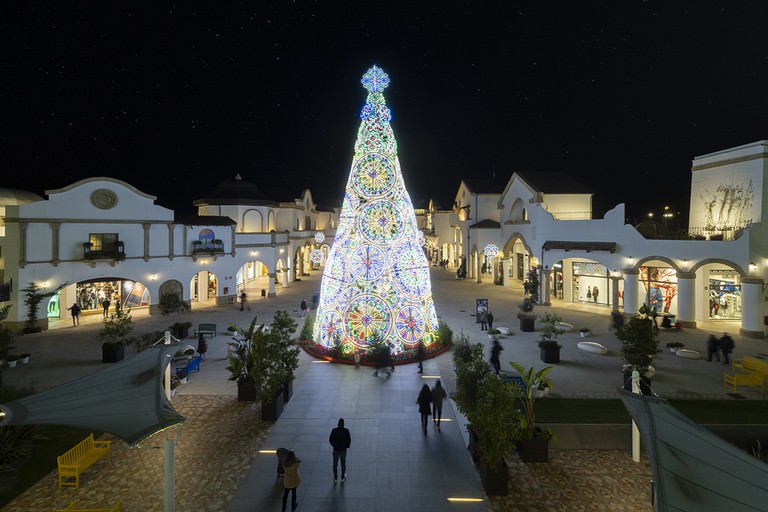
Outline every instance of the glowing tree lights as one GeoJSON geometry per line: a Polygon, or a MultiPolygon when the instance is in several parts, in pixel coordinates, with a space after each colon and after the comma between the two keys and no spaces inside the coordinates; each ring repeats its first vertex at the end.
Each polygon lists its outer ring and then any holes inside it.
{"type": "Polygon", "coordinates": [[[427,345],[434,342],[438,324],[431,293],[428,264],[423,248],[424,242],[423,234],[418,230],[412,204],[405,188],[397,154],[397,144],[390,124],[391,116],[382,92],[390,83],[389,77],[375,65],[360,80],[369,94],[361,112],[361,121],[355,145],[355,151],[334,242],[329,252],[323,276],[319,305],[314,328],[314,341],[328,347],[341,346],[342,350],[349,352],[367,348],[375,341],[382,339],[393,344],[395,352],[414,348],[420,341],[427,345]]]}

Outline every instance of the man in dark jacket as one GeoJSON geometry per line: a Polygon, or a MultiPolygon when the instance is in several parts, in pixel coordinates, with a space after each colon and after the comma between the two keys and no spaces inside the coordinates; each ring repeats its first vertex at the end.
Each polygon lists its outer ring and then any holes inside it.
{"type": "Polygon", "coordinates": [[[341,461],[342,482],[346,481],[346,451],[349,447],[351,443],[351,436],[349,430],[344,427],[345,423],[343,417],[338,420],[338,426],[331,431],[329,438],[329,442],[333,448],[333,465],[334,483],[338,483],[338,475],[337,468],[339,460],[341,461]]]}

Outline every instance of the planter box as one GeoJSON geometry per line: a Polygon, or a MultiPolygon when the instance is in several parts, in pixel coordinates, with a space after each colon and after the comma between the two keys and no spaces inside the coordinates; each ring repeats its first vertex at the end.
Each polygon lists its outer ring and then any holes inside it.
{"type": "Polygon", "coordinates": [[[478,469],[483,485],[486,494],[490,496],[508,496],[508,483],[509,479],[508,468],[505,462],[503,460],[497,471],[492,471],[483,463],[478,464],[478,469]]]}
{"type": "Polygon", "coordinates": [[[114,363],[120,361],[124,359],[124,353],[125,349],[123,344],[112,347],[102,347],[102,363],[114,363]]]}
{"type": "Polygon", "coordinates": [[[283,391],[283,402],[287,404],[290,400],[292,396],[293,392],[293,377],[292,377],[284,384],[283,391]]]}
{"type": "Polygon", "coordinates": [[[282,389],[275,397],[275,399],[268,403],[262,400],[261,415],[261,419],[264,421],[276,422],[282,413],[284,408],[283,395],[282,389]]]}
{"type": "Polygon", "coordinates": [[[238,401],[254,401],[258,398],[258,393],[256,389],[251,382],[243,382],[237,384],[238,392],[238,401]]]}
{"type": "Polygon", "coordinates": [[[535,319],[520,319],[520,327],[521,331],[526,332],[534,332],[535,330],[535,319]]]}
{"type": "Polygon", "coordinates": [[[530,439],[525,439],[517,442],[517,452],[523,462],[528,463],[548,462],[548,447],[550,441],[538,438],[534,438],[530,439]]]}
{"type": "Polygon", "coordinates": [[[556,364],[560,363],[560,348],[552,348],[550,349],[540,348],[540,357],[543,362],[550,364],[556,364]]]}
{"type": "Polygon", "coordinates": [[[189,328],[179,328],[181,329],[176,329],[172,332],[173,336],[180,340],[185,339],[189,337],[189,328]]]}

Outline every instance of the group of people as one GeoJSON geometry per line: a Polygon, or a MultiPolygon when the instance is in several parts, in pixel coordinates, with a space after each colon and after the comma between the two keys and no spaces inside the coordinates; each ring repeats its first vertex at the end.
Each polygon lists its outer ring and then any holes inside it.
{"type": "Polygon", "coordinates": [[[594,287],[590,289],[591,288],[587,287],[587,293],[586,295],[588,300],[591,298],[595,304],[596,303],[598,302],[599,293],[600,293],[598,288],[599,287],[595,286],[594,287]]]}
{"type": "Polygon", "coordinates": [[[722,352],[723,364],[730,364],[729,356],[735,347],[734,340],[725,332],[722,337],[719,339],[713,335],[710,336],[707,342],[707,361],[712,362],[713,355],[719,363],[721,360],[721,354],[722,352]]]}
{"type": "Polygon", "coordinates": [[[438,432],[441,428],[441,422],[443,401],[446,397],[446,393],[439,378],[431,390],[427,384],[423,385],[416,401],[419,407],[419,411],[421,418],[421,423],[423,434],[427,436],[427,427],[430,414],[433,416],[433,421],[438,432]]]}
{"type": "Polygon", "coordinates": [[[479,314],[479,320],[481,324],[481,330],[489,330],[493,329],[493,325],[494,317],[491,311],[481,311],[479,314]]]}

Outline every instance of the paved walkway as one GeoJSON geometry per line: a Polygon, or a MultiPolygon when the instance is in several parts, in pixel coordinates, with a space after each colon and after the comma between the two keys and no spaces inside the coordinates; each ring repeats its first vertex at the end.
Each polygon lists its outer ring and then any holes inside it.
{"type": "MultiPolygon", "coordinates": [[[[255,313],[267,325],[277,309],[288,310],[300,323],[298,303],[319,288],[318,272],[291,287],[278,290],[277,298],[249,300],[250,311],[239,312],[239,307],[213,307],[169,317],[136,315],[136,336],[181,321],[218,323],[220,335],[211,341],[202,371],[179,389],[175,405],[190,418],[177,450],[178,468],[177,510],[279,510],[280,482],[275,479],[275,455],[257,455],[257,448],[293,447],[303,461],[299,510],[569,510],[648,510],[650,471],[646,463],[632,464],[627,451],[553,450],[551,464],[525,465],[510,459],[510,497],[487,500],[481,503],[449,504],[446,496],[484,497],[463,443],[459,422],[448,421],[439,433],[431,429],[426,438],[419,432],[419,416],[414,402],[422,383],[414,365],[398,367],[391,380],[373,378],[370,370],[315,362],[302,352],[294,397],[275,426],[260,423],[256,406],[236,403],[236,385],[226,380],[226,324],[247,325],[255,313]],[[327,435],[340,417],[345,417],[354,437],[348,463],[348,481],[333,486],[327,435]]],[[[80,496],[84,505],[103,504],[118,496],[126,499],[127,511],[163,510],[157,499],[163,494],[155,458],[148,458],[147,451],[124,450],[142,455],[137,460],[117,455],[108,471],[90,470],[81,491],[56,490],[55,471],[3,510],[8,511],[50,510],[80,496]],[[39,489],[53,487],[48,495],[39,489]]],[[[541,368],[535,333],[520,333],[515,315],[523,293],[518,289],[455,280],[453,272],[433,270],[433,294],[438,313],[458,334],[465,331],[473,342],[491,344],[472,316],[475,298],[488,298],[498,326],[513,327],[514,335],[503,338],[502,361],[512,360],[541,368]]],[[[610,349],[604,357],[577,350],[578,332],[563,334],[561,361],[550,374],[555,384],[554,393],[562,396],[613,397],[621,380],[619,342],[607,332],[609,309],[596,306],[557,304],[550,308],[537,307],[537,311],[552,310],[576,327],[590,326],[596,340],[610,349]]],[[[100,369],[99,319],[74,328],[65,318],[50,332],[16,338],[17,352],[32,352],[31,363],[5,372],[5,385],[34,385],[39,389],[55,386],[100,369]]],[[[685,360],[666,353],[655,359],[654,391],[666,396],[728,398],[722,387],[723,366],[701,360],[685,360]]],[[[450,353],[426,362],[426,374],[440,376],[449,392],[455,387],[450,353]]],[[[680,340],[688,347],[703,352],[708,333],[699,329],[663,334],[662,341],[680,340]]],[[[736,356],[768,354],[768,342],[736,337],[736,356]]],[[[730,321],[716,324],[719,331],[738,332],[738,325],[730,321]]],[[[594,440],[586,437],[571,446],[589,446],[594,440]]],[[[446,419],[457,419],[450,409],[445,410],[446,419]]]]}

